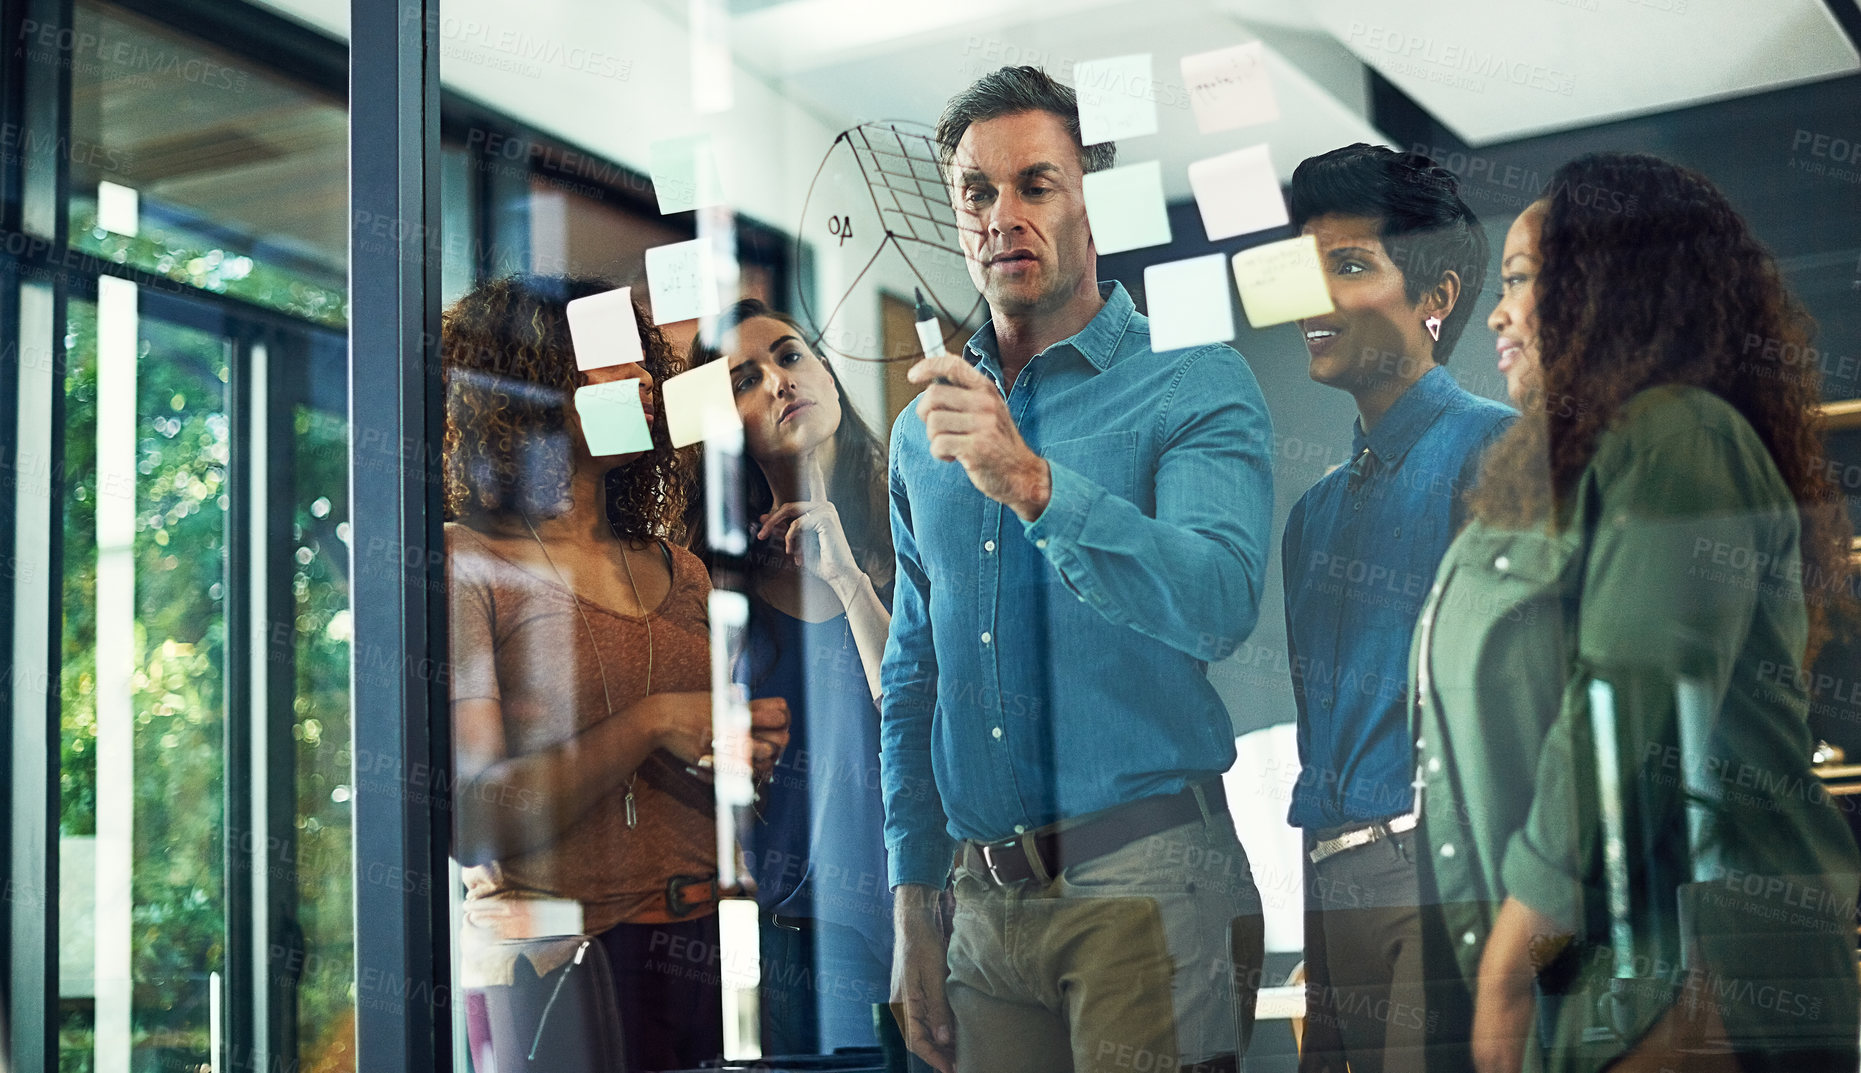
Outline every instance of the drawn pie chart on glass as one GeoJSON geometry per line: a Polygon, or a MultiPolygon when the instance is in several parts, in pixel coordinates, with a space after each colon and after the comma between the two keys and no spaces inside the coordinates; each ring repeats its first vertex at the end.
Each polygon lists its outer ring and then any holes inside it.
{"type": "MultiPolygon", "coordinates": [[[[803,264],[803,245],[810,247],[825,300],[801,300],[803,322],[814,331],[820,351],[858,361],[914,360],[918,355],[888,356],[877,338],[850,330],[842,323],[845,307],[864,282],[879,277],[919,288],[941,316],[954,325],[973,324],[983,302],[968,274],[960,241],[960,225],[944,185],[932,128],[912,121],[873,121],[849,129],[836,136],[810,185],[796,233],[796,264],[803,264]]],[[[950,352],[959,353],[966,336],[953,335],[944,342],[950,352]]]]}

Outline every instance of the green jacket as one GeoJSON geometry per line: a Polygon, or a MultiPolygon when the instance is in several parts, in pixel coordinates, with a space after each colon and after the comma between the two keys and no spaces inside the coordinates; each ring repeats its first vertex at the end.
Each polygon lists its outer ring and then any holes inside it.
{"type": "Polygon", "coordinates": [[[1602,436],[1557,531],[1504,531],[1473,523],[1450,546],[1417,626],[1410,662],[1425,864],[1447,950],[1430,957],[1472,982],[1498,906],[1508,894],[1569,927],[1579,938],[1540,977],[1540,1059],[1545,1068],[1595,1070],[1640,1038],[1676,998],[1717,1002],[1729,1034],[1744,1047],[1771,1049],[1820,1043],[1853,1048],[1857,1035],[1855,903],[1861,859],[1837,807],[1810,770],[1798,514],[1790,493],[1754,429],[1725,401],[1696,387],[1665,386],[1636,395],[1602,436]],[[1620,813],[1619,916],[1612,911],[1603,802],[1609,800],[1592,709],[1593,682],[1603,682],[1613,711],[1620,813]]]}

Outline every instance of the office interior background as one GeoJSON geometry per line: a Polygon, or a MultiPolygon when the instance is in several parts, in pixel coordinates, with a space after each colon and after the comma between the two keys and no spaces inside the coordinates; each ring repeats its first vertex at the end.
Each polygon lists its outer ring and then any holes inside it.
{"type": "MultiPolygon", "coordinates": [[[[854,160],[862,123],[925,129],[949,95],[998,65],[1033,63],[1069,81],[1078,62],[1151,52],[1159,130],[1120,144],[1120,161],[1160,160],[1173,241],[1099,260],[1144,308],[1145,266],[1286,238],[1285,227],[1208,242],[1186,178],[1190,162],[1264,143],[1282,183],[1302,158],[1360,140],[1429,153],[1456,173],[1498,251],[1510,221],[1565,159],[1598,148],[1648,151],[1706,172],[1753,224],[1820,325],[1813,354],[1829,402],[1827,461],[1861,526],[1861,4],[1854,0],[1146,0],[951,0],[930,4],[807,0],[430,0],[39,0],[0,1],[0,565],[6,591],[5,792],[4,1069],[78,1071],[467,1069],[453,995],[442,785],[426,776],[446,744],[430,672],[446,648],[416,581],[443,577],[424,478],[437,465],[430,369],[437,310],[479,282],[517,271],[592,273],[645,290],[645,250],[700,237],[727,251],[728,286],[809,318],[867,423],[879,430],[910,400],[911,290],[931,275],[950,331],[974,329],[984,314],[948,253],[904,257],[854,160]],[[1279,117],[1223,134],[1198,131],[1176,63],[1180,56],[1261,42],[1279,117]],[[712,147],[719,203],[686,210],[654,178],[656,146],[693,137],[712,147]]],[[[1234,656],[1210,667],[1242,743],[1230,794],[1267,903],[1270,968],[1282,975],[1299,959],[1297,838],[1284,823],[1286,790],[1297,769],[1276,555],[1258,628],[1234,656]]],[[[1271,404],[1279,522],[1302,490],[1350,455],[1351,399],[1310,381],[1296,328],[1251,329],[1239,315],[1236,340],[1271,404]]],[[[1831,645],[1814,673],[1814,734],[1861,761],[1861,647],[1831,645]]],[[[1496,271],[1449,369],[1474,393],[1505,398],[1481,322],[1496,299],[1496,271]]],[[[1838,763],[1827,775],[1837,793],[1861,778],[1838,763]]],[[[686,320],[667,329],[685,347],[702,327],[686,320]]]]}

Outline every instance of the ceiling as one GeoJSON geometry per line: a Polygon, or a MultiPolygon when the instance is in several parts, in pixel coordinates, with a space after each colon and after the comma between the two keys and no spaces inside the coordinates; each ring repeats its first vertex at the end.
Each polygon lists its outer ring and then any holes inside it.
{"type": "MultiPolygon", "coordinates": [[[[1200,135],[1187,108],[1160,108],[1160,132],[1119,146],[1122,160],[1162,160],[1172,198],[1188,197],[1185,172],[1188,162],[1245,145],[1268,142],[1282,178],[1305,155],[1357,140],[1386,140],[1368,122],[1365,72],[1375,69],[1470,145],[1481,146],[1861,71],[1861,59],[1823,0],[1409,0],[1395,17],[1387,0],[943,0],[920,4],[888,0],[621,0],[621,6],[648,7],[684,27],[697,9],[726,17],[730,46],[744,71],[838,130],[872,118],[931,121],[946,98],[979,73],[1004,63],[1033,62],[1066,76],[1078,61],[1149,51],[1163,89],[1181,81],[1176,63],[1182,55],[1259,39],[1267,49],[1281,112],[1278,122],[1217,135],[1200,135]]],[[[604,25],[617,0],[535,0],[528,8],[558,27],[604,25]]],[[[340,33],[346,23],[346,0],[259,0],[304,21],[340,33]]],[[[558,125],[561,102],[555,108],[520,117],[548,130],[558,125]]],[[[667,87],[669,106],[687,92],[678,84],[667,87]]]]}
{"type": "MultiPolygon", "coordinates": [[[[1124,3],[1117,0],[1048,0],[1039,4],[981,0],[877,5],[865,0],[731,1],[742,13],[731,24],[739,59],[827,110],[854,118],[888,107],[893,114],[928,120],[938,103],[987,61],[1016,62],[1025,55],[1051,68],[1079,60],[1152,51],[1159,79],[1171,78],[1180,55],[1259,38],[1275,52],[1283,118],[1277,125],[1239,133],[1272,144],[1283,172],[1313,144],[1329,148],[1364,134],[1363,69],[1373,67],[1474,147],[1861,71],[1861,60],[1823,0],[1531,0],[1408,0],[1394,16],[1386,0],[1207,0],[1124,3]]],[[[1171,125],[1166,116],[1158,154],[1165,159],[1200,152],[1175,143],[1194,126],[1171,125]]]]}

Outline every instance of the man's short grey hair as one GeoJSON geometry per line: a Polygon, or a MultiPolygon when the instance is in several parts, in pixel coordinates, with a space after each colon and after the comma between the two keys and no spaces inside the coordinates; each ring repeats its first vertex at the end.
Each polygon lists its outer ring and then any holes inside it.
{"type": "Polygon", "coordinates": [[[1111,167],[1115,158],[1115,144],[1108,142],[1083,146],[1076,93],[1035,66],[1003,67],[980,78],[948,101],[937,123],[936,134],[941,164],[948,167],[966,130],[974,123],[1031,111],[1048,112],[1062,121],[1077,147],[1083,173],[1097,172],[1111,167]]]}

